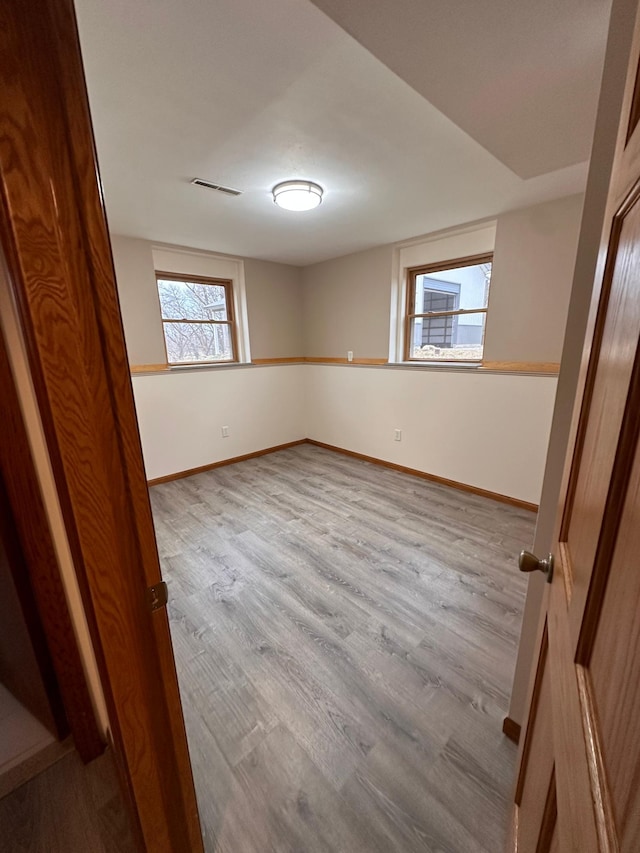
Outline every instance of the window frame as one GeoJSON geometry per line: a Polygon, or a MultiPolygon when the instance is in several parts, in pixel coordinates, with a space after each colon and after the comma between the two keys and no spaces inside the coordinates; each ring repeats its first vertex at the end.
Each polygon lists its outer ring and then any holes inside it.
{"type": "Polygon", "coordinates": [[[233,281],[230,279],[155,270],[156,284],[156,291],[159,303],[166,363],[170,368],[189,367],[202,365],[211,366],[235,364],[239,363],[239,356],[235,310],[233,281]],[[229,326],[230,330],[231,353],[232,357],[228,359],[223,359],[173,362],[169,361],[165,328],[165,323],[186,323],[194,325],[218,325],[229,326]],[[226,320],[196,320],[184,318],[164,318],[160,296],[159,281],[170,281],[208,285],[223,286],[225,291],[226,320]]]}
{"type": "Polygon", "coordinates": [[[429,274],[470,266],[476,266],[483,263],[493,263],[494,252],[487,252],[480,254],[412,267],[406,268],[403,361],[408,363],[429,365],[438,364],[471,364],[475,365],[482,364],[484,356],[484,340],[486,329],[486,316],[488,312],[488,304],[485,308],[459,309],[448,311],[436,311],[419,313],[415,313],[416,289],[415,280],[418,275],[429,274]],[[467,314],[480,314],[485,313],[485,320],[482,339],[483,355],[480,359],[471,359],[417,358],[411,355],[412,346],[411,341],[411,335],[412,323],[414,319],[453,316],[461,316],[467,314]]]}

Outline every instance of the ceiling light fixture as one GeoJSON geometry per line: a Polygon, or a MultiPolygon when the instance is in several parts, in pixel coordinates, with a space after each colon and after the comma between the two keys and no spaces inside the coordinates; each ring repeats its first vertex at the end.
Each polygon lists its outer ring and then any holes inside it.
{"type": "Polygon", "coordinates": [[[291,180],[280,183],[273,187],[272,193],[274,202],[279,206],[287,210],[296,211],[303,211],[310,210],[317,207],[321,203],[324,190],[321,186],[313,182],[300,180],[291,180]]]}

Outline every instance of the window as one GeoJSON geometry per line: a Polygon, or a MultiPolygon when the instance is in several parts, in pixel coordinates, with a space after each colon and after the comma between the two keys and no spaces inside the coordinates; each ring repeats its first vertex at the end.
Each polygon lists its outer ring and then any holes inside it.
{"type": "Polygon", "coordinates": [[[405,347],[405,361],[453,361],[478,362],[482,361],[484,333],[492,265],[492,255],[486,254],[407,270],[408,284],[405,347]]]}
{"type": "Polygon", "coordinates": [[[188,276],[157,272],[156,274],[168,364],[220,363],[237,361],[236,336],[233,310],[232,281],[188,276]]]}

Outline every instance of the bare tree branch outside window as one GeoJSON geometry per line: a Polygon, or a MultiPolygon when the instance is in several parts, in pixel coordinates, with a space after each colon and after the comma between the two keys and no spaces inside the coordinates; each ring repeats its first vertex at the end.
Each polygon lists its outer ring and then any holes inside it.
{"type": "Polygon", "coordinates": [[[233,311],[231,282],[200,279],[190,279],[158,273],[157,280],[168,360],[168,364],[235,361],[236,357],[234,344],[233,311]]]}

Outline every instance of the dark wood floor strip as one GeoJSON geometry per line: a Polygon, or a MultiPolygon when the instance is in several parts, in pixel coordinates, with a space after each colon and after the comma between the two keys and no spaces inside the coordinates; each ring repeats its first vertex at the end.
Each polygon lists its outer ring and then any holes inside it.
{"type": "Polygon", "coordinates": [[[529,512],[306,444],[152,488],[151,495],[163,570],[170,592],[170,618],[206,846],[211,853],[321,852],[434,851],[494,853],[502,848],[517,750],[501,733],[511,685],[526,583],[516,570],[515,555],[531,543],[535,518],[529,512]]]}

